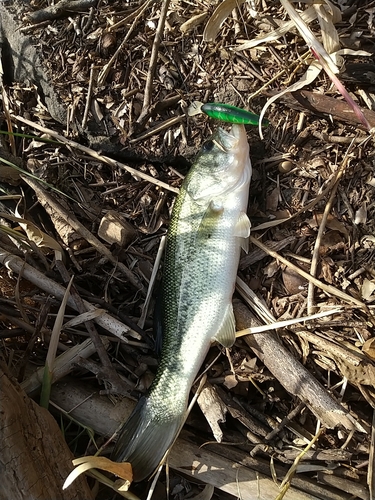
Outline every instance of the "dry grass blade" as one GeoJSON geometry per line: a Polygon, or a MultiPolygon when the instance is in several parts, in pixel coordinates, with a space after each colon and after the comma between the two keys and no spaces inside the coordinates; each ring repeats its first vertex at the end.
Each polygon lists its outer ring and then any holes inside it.
{"type": "Polygon", "coordinates": [[[149,307],[150,302],[155,283],[156,277],[159,270],[160,263],[163,255],[166,239],[163,235],[160,241],[157,256],[156,256],[148,288],[147,293],[143,307],[141,316],[138,322],[138,327],[143,328],[148,313],[149,307]]]}
{"type": "Polygon", "coordinates": [[[15,299],[18,309],[21,314],[23,320],[28,324],[30,323],[29,319],[26,313],[23,305],[21,300],[20,291],[20,284],[22,277],[23,272],[23,268],[22,268],[20,273],[17,278],[17,282],[15,290],[15,299]]]}
{"type": "Polygon", "coordinates": [[[283,90],[269,99],[264,106],[261,112],[259,119],[259,135],[261,139],[263,139],[262,126],[262,121],[267,110],[270,105],[286,93],[295,91],[299,90],[307,85],[311,84],[317,77],[321,71],[321,67],[317,62],[312,62],[309,66],[304,75],[300,79],[300,80],[288,87],[283,90]]]}
{"type": "MultiPolygon", "coordinates": [[[[348,153],[344,159],[341,165],[336,174],[335,179],[335,183],[330,194],[328,201],[325,206],[323,216],[320,223],[318,233],[315,242],[310,270],[310,275],[315,277],[318,267],[319,251],[321,244],[328,217],[331,211],[333,203],[341,177],[343,175],[348,162],[348,153]]],[[[308,293],[307,304],[308,314],[312,314],[314,311],[314,300],[313,296],[314,290],[314,283],[310,281],[308,287],[308,293]]]]}
{"type": "Polygon", "coordinates": [[[326,50],[321,43],[317,40],[315,36],[288,0],[280,0],[281,3],[294,23],[309,48],[313,48],[316,52],[320,54],[330,68],[333,73],[338,73],[339,69],[334,62],[326,50]]]}
{"type": "Polygon", "coordinates": [[[327,62],[315,48],[311,47],[312,52],[336,87],[343,96],[349,105],[353,110],[358,119],[364,126],[368,131],[371,131],[371,126],[358,105],[355,102],[343,85],[340,81],[336,76],[327,62]]]}
{"type": "Polygon", "coordinates": [[[4,112],[7,123],[9,135],[8,135],[11,147],[12,154],[15,156],[16,154],[16,149],[14,136],[12,133],[12,126],[11,115],[9,109],[9,102],[7,94],[6,94],[4,86],[0,86],[2,87],[1,92],[2,90],[2,99],[4,107],[4,112]]]}
{"type": "MultiPolygon", "coordinates": [[[[91,339],[86,339],[85,341],[72,347],[68,350],[64,352],[55,359],[52,377],[52,382],[55,382],[70,373],[74,368],[77,361],[81,358],[88,358],[95,353],[95,348],[91,339]]],[[[31,394],[39,389],[43,380],[44,367],[40,367],[22,382],[21,386],[27,394],[31,394]]],[[[108,339],[103,339],[106,349],[109,345],[108,339]]]]}
{"type": "Polygon", "coordinates": [[[256,313],[259,317],[263,319],[266,324],[271,324],[276,322],[275,317],[271,313],[268,308],[263,302],[240,277],[237,276],[236,283],[236,288],[240,294],[244,299],[256,313]]]}
{"type": "Polygon", "coordinates": [[[35,224],[30,221],[19,216],[15,217],[6,213],[0,212],[0,217],[10,220],[19,224],[20,227],[24,230],[26,234],[28,239],[37,245],[38,247],[47,248],[54,250],[59,254],[59,258],[61,259],[64,253],[62,248],[60,244],[53,238],[39,229],[35,224]]]}
{"type": "Polygon", "coordinates": [[[45,364],[41,394],[40,401],[40,405],[43,407],[48,408],[50,396],[52,381],[53,371],[59,339],[64,319],[65,311],[70,293],[70,289],[73,282],[73,277],[72,277],[67,287],[56,318],[51,336],[45,364]]]}
{"type": "Polygon", "coordinates": [[[269,331],[274,330],[280,328],[284,328],[296,324],[314,320],[335,314],[340,313],[342,309],[337,308],[330,311],[323,311],[323,312],[307,316],[284,321],[280,321],[262,326],[256,327],[252,327],[236,332],[236,336],[237,338],[245,335],[249,335],[269,331]]]}
{"type": "Polygon", "coordinates": [[[101,309],[100,308],[93,310],[83,313],[72,319],[63,324],[64,329],[71,328],[79,325],[88,321],[91,321],[106,313],[105,309],[101,309]]]}
{"type": "Polygon", "coordinates": [[[322,427],[310,442],[300,454],[296,458],[293,464],[289,470],[288,473],[283,480],[281,486],[280,484],[281,493],[277,496],[275,500],[281,500],[283,499],[291,484],[292,479],[296,472],[299,463],[303,457],[314,445],[321,435],[324,429],[322,427]]]}
{"type": "Polygon", "coordinates": [[[162,35],[164,30],[166,18],[170,3],[170,0],[164,0],[162,5],[153,43],[149,64],[145,86],[143,104],[141,112],[136,122],[142,127],[144,126],[149,116],[149,111],[152,98],[153,82],[155,72],[158,58],[159,47],[162,40],[162,35]]]}
{"type": "MultiPolygon", "coordinates": [[[[37,130],[50,135],[63,144],[65,144],[73,148],[86,153],[97,160],[108,164],[113,167],[117,167],[125,170],[134,176],[146,180],[151,183],[168,190],[177,193],[179,190],[171,186],[129,166],[103,155],[101,155],[92,149],[66,138],[50,129],[43,127],[38,124],[24,118],[20,116],[16,116],[15,119],[37,130]]],[[[176,118],[180,120],[181,116],[176,118]]]]}
{"type": "Polygon", "coordinates": [[[365,304],[361,301],[334,287],[334,286],[325,284],[289,261],[274,251],[269,249],[258,240],[250,235],[250,241],[270,255],[284,264],[291,269],[328,294],[340,298],[346,302],[352,304],[354,304],[361,308],[365,310],[367,309],[365,304]]]}
{"type": "MultiPolygon", "coordinates": [[[[265,35],[260,35],[252,40],[248,40],[242,43],[234,50],[239,51],[247,50],[261,44],[263,44],[277,40],[287,33],[293,29],[295,25],[293,20],[286,22],[280,27],[270,32],[265,35]]],[[[301,13],[301,17],[306,24],[308,24],[315,20],[317,16],[316,12],[313,6],[311,6],[301,13]]]]}
{"type": "Polygon", "coordinates": [[[329,54],[333,54],[337,52],[340,48],[340,44],[339,37],[338,33],[334,25],[342,21],[342,18],[340,9],[327,0],[324,1],[326,2],[318,5],[315,2],[313,6],[317,13],[317,17],[321,28],[321,32],[323,45],[326,50],[329,54]]]}
{"type": "MultiPolygon", "coordinates": [[[[129,140],[129,144],[134,144],[157,134],[164,130],[169,128],[173,125],[177,124],[181,122],[185,119],[185,115],[180,116],[172,117],[153,127],[151,127],[146,131],[134,138],[129,140]]],[[[171,186],[166,185],[160,182],[160,186],[164,187],[170,191],[177,193],[179,190],[171,186]]],[[[155,178],[153,182],[155,183],[155,178]]]]}

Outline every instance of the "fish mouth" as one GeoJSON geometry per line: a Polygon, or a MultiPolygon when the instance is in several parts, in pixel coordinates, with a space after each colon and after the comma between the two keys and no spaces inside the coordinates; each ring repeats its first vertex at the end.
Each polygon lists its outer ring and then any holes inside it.
{"type": "Polygon", "coordinates": [[[217,132],[218,136],[218,140],[216,141],[219,146],[223,151],[228,152],[238,147],[243,141],[247,141],[245,129],[243,125],[237,124],[233,124],[229,132],[228,132],[221,128],[219,128],[217,132]]]}

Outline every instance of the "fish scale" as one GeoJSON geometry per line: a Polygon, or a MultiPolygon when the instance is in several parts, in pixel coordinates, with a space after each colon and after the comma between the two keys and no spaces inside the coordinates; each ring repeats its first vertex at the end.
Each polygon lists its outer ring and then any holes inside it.
{"type": "Polygon", "coordinates": [[[246,214],[251,168],[248,143],[244,126],[235,124],[229,133],[219,128],[210,141],[205,144],[184,181],[175,202],[168,232],[162,284],[161,311],[161,327],[163,334],[161,358],[155,378],[148,393],[140,399],[135,409],[122,429],[112,457],[115,461],[128,461],[132,464],[135,481],[140,481],[152,473],[176,438],[184,421],[190,389],[213,341],[217,341],[228,348],[235,341],[235,332],[232,299],[241,247],[246,248],[251,225],[246,214]]]}

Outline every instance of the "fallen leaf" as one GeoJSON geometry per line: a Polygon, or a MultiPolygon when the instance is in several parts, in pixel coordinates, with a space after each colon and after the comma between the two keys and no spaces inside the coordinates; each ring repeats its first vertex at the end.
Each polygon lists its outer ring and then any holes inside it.
{"type": "Polygon", "coordinates": [[[203,40],[207,42],[214,41],[222,25],[227,18],[235,8],[245,3],[245,0],[224,0],[218,5],[207,23],[204,30],[203,36],[203,40]]]}
{"type": "Polygon", "coordinates": [[[371,359],[375,361],[375,338],[370,338],[364,343],[362,347],[362,351],[371,359]]]}
{"type": "Polygon", "coordinates": [[[36,225],[29,221],[20,217],[15,217],[5,213],[0,212],[0,216],[19,224],[25,232],[29,240],[36,244],[38,247],[42,247],[47,248],[58,251],[63,255],[63,249],[56,240],[39,229],[36,225]]]}
{"type": "Polygon", "coordinates": [[[19,185],[21,181],[18,171],[12,167],[3,165],[0,165],[0,182],[2,182],[15,186],[19,185]]]}
{"type": "Polygon", "coordinates": [[[67,488],[79,475],[90,469],[101,469],[116,475],[124,481],[124,483],[120,488],[122,491],[127,490],[133,480],[133,476],[131,464],[126,462],[118,463],[111,460],[105,457],[99,456],[86,456],[73,460],[73,463],[76,467],[68,476],[63,485],[63,490],[67,488]]]}
{"type": "Polygon", "coordinates": [[[347,246],[344,239],[340,232],[332,230],[324,234],[321,240],[321,244],[319,250],[319,255],[324,255],[329,254],[335,251],[343,249],[347,246]]]}
{"type": "Polygon", "coordinates": [[[273,189],[269,195],[267,195],[266,202],[266,209],[271,211],[274,212],[276,211],[278,206],[280,194],[280,190],[279,187],[277,187],[273,189]]]}
{"type": "Polygon", "coordinates": [[[370,361],[363,360],[356,366],[338,357],[335,360],[335,362],[339,368],[342,375],[346,377],[351,384],[355,385],[365,385],[375,387],[375,367],[370,361]]]}
{"type": "Polygon", "coordinates": [[[365,300],[369,300],[375,289],[375,281],[373,280],[369,280],[366,278],[365,278],[362,284],[361,291],[362,298],[365,300]]]}
{"type": "MultiPolygon", "coordinates": [[[[293,21],[286,21],[278,28],[264,35],[263,34],[251,40],[247,40],[234,50],[239,51],[250,49],[260,44],[264,44],[268,42],[274,41],[282,37],[286,33],[290,31],[294,30],[295,26],[293,21]]],[[[316,19],[317,15],[314,7],[310,6],[304,11],[301,14],[302,19],[308,24],[316,19]]]]}
{"type": "Polygon", "coordinates": [[[180,31],[185,34],[198,26],[204,21],[207,16],[206,12],[193,16],[185,22],[180,26],[180,31]]]}
{"type": "Polygon", "coordinates": [[[295,295],[305,290],[307,284],[307,280],[291,269],[285,268],[282,272],[282,277],[284,285],[286,290],[289,295],[295,295]]]}
{"type": "MultiPolygon", "coordinates": [[[[344,223],[340,221],[334,216],[331,214],[329,214],[326,221],[326,226],[330,229],[338,231],[346,236],[350,235],[349,234],[347,229],[344,223]]],[[[313,218],[308,221],[309,225],[312,227],[316,227],[320,225],[323,217],[323,213],[315,213],[313,218]]]]}

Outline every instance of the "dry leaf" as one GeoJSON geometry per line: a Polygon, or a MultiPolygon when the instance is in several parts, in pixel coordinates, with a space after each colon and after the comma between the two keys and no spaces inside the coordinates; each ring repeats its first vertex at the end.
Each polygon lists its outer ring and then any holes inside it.
{"type": "Polygon", "coordinates": [[[297,29],[309,48],[314,50],[325,62],[333,74],[337,74],[339,72],[339,68],[337,66],[334,62],[330,55],[323,46],[316,38],[315,36],[301,17],[297,12],[292,5],[289,0],[280,0],[280,2],[286,11],[293,22],[294,22],[297,29]]]}
{"type": "Polygon", "coordinates": [[[73,465],[77,466],[68,476],[63,485],[63,489],[66,489],[79,475],[88,470],[93,469],[101,469],[116,475],[125,482],[121,489],[122,491],[127,490],[133,479],[132,467],[131,467],[130,463],[124,462],[120,463],[114,462],[105,457],[99,456],[87,456],[73,460],[73,465]]]}
{"type": "Polygon", "coordinates": [[[63,249],[56,240],[39,229],[36,225],[29,221],[20,217],[15,217],[5,213],[0,213],[0,216],[12,221],[18,223],[25,232],[29,240],[35,243],[38,247],[42,247],[51,249],[60,252],[63,256],[63,249]]]}
{"type": "Polygon", "coordinates": [[[201,24],[205,19],[207,17],[207,13],[201,13],[194,16],[193,16],[185,22],[180,26],[180,31],[184,34],[195,28],[201,24]]]}
{"type": "Polygon", "coordinates": [[[340,48],[339,36],[334,24],[341,21],[341,12],[338,8],[334,6],[327,0],[326,1],[325,5],[321,4],[318,5],[314,3],[321,29],[322,39],[323,45],[326,50],[328,54],[332,54],[338,51],[340,48]]]}
{"type": "Polygon", "coordinates": [[[238,385],[238,381],[235,375],[233,374],[228,374],[230,375],[226,375],[225,378],[223,385],[229,389],[231,389],[237,386],[238,385]]]}
{"type": "Polygon", "coordinates": [[[337,357],[335,360],[335,362],[339,368],[342,375],[346,377],[351,384],[356,385],[364,385],[371,386],[375,387],[375,367],[372,363],[365,360],[362,361],[356,366],[352,364],[341,358],[337,357]]]}
{"type": "MultiPolygon", "coordinates": [[[[271,32],[257,37],[252,40],[248,40],[235,49],[236,51],[240,51],[252,48],[258,45],[277,40],[277,39],[281,37],[286,33],[294,29],[295,26],[293,21],[287,21],[282,26],[271,32]]],[[[315,9],[311,6],[301,13],[301,18],[308,24],[316,19],[317,15],[315,9]]]]}
{"type": "Polygon", "coordinates": [[[374,280],[369,280],[366,278],[365,278],[362,284],[361,291],[362,298],[365,300],[369,300],[375,289],[375,284],[374,280]]]}
{"type": "Polygon", "coordinates": [[[19,172],[14,168],[9,166],[1,165],[0,166],[0,182],[2,182],[15,186],[19,185],[19,184],[21,180],[19,174],[19,172]]]}
{"type": "Polygon", "coordinates": [[[264,274],[267,278],[271,278],[277,273],[280,268],[280,267],[279,263],[275,260],[274,260],[262,269],[264,274]]]}
{"type": "Polygon", "coordinates": [[[280,195],[280,189],[281,188],[277,187],[272,190],[270,194],[267,195],[266,200],[266,209],[271,211],[274,212],[276,211],[278,206],[280,195]]]}
{"type": "Polygon", "coordinates": [[[203,40],[207,42],[210,41],[214,41],[223,23],[235,8],[243,4],[246,0],[224,0],[217,6],[214,12],[207,23],[203,35],[203,40]]]}
{"type": "Polygon", "coordinates": [[[346,244],[344,239],[340,232],[332,230],[325,233],[322,237],[320,246],[319,251],[319,255],[326,255],[338,250],[345,249],[346,244]]]}
{"type": "Polygon", "coordinates": [[[375,338],[370,338],[364,343],[362,347],[362,351],[371,359],[375,361],[375,338]]]}
{"type": "Polygon", "coordinates": [[[306,289],[307,281],[306,279],[302,277],[296,272],[289,268],[285,268],[282,272],[282,277],[285,288],[289,295],[295,295],[302,292],[306,289]]]}
{"type": "Polygon", "coordinates": [[[367,220],[367,207],[366,202],[363,202],[362,204],[356,212],[355,215],[355,221],[354,219],[355,224],[366,224],[367,220]]]}
{"type": "MultiPolygon", "coordinates": [[[[329,214],[326,221],[326,227],[329,227],[328,228],[339,232],[347,237],[349,236],[349,233],[346,227],[343,222],[339,221],[336,217],[331,214],[329,214]]],[[[311,227],[317,227],[317,225],[320,225],[323,217],[323,213],[316,213],[315,215],[314,213],[314,218],[309,220],[308,222],[311,227]]]]}
{"type": "Polygon", "coordinates": [[[193,101],[188,108],[188,110],[187,112],[188,116],[194,116],[202,113],[201,108],[202,107],[204,103],[203,103],[199,101],[193,101]]]}
{"type": "Polygon", "coordinates": [[[329,258],[323,258],[321,262],[321,272],[319,276],[319,277],[323,277],[323,278],[327,283],[332,284],[333,284],[333,276],[332,267],[333,267],[332,263],[332,259],[328,257],[329,258]]]}

